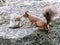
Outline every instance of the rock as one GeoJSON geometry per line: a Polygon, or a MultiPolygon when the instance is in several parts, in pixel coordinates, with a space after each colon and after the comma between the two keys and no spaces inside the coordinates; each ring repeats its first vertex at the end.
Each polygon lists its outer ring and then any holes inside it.
{"type": "Polygon", "coordinates": [[[20,19],[21,17],[15,13],[13,14],[11,14],[10,17],[10,21],[9,28],[18,28],[20,23],[20,19]]]}

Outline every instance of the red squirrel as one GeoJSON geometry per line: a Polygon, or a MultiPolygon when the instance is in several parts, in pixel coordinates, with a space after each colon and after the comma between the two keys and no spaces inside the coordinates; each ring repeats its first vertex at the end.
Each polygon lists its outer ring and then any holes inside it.
{"type": "Polygon", "coordinates": [[[45,5],[43,8],[43,12],[42,13],[44,17],[45,17],[47,22],[46,22],[34,15],[30,15],[29,12],[30,11],[26,11],[24,15],[22,16],[29,19],[30,23],[30,25],[29,23],[30,27],[34,24],[36,24],[39,30],[45,30],[49,31],[50,30],[50,26],[49,25],[51,21],[52,19],[53,21],[53,19],[57,14],[57,13],[56,9],[54,5],[52,5],[48,4],[50,5],[45,5]]]}

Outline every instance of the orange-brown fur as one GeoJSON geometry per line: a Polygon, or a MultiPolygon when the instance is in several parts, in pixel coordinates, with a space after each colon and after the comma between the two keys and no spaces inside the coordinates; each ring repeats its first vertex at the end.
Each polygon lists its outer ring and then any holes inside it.
{"type": "Polygon", "coordinates": [[[30,27],[34,24],[36,24],[39,30],[48,30],[48,28],[44,20],[43,22],[41,19],[34,15],[35,16],[28,14],[30,12],[26,11],[24,15],[22,16],[29,19],[30,23],[30,25],[29,23],[30,27]]]}

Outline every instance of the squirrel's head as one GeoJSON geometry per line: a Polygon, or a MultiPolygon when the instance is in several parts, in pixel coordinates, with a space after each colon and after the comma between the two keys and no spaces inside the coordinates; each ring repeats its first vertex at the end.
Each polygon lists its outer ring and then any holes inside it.
{"type": "Polygon", "coordinates": [[[24,15],[23,16],[23,17],[28,18],[29,14],[27,13],[30,11],[26,11],[24,15]]]}

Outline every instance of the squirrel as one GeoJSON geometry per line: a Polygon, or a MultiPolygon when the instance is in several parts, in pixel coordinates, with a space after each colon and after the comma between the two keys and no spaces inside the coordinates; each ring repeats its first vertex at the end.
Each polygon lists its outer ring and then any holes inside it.
{"type": "Polygon", "coordinates": [[[49,31],[50,29],[50,23],[54,18],[57,14],[57,11],[55,6],[50,4],[49,5],[45,5],[42,10],[44,11],[42,13],[43,15],[46,19],[47,22],[46,22],[34,15],[29,14],[29,10],[28,12],[27,10],[23,16],[24,17],[29,19],[30,23],[30,25],[29,23],[30,27],[34,24],[36,24],[39,30],[45,30],[49,31]]]}
{"type": "Polygon", "coordinates": [[[50,28],[49,25],[52,20],[54,20],[54,17],[56,17],[58,13],[57,14],[57,10],[55,6],[53,5],[55,4],[47,4],[49,5],[45,5],[42,10],[43,10],[43,15],[46,19],[47,20],[47,24],[48,28],[50,28]]]}
{"type": "Polygon", "coordinates": [[[31,28],[33,24],[37,24],[36,25],[38,28],[38,30],[44,30],[48,31],[47,23],[38,17],[34,15],[31,15],[29,11],[26,11],[24,15],[23,13],[23,17],[25,18],[28,18],[30,22],[29,25],[31,28]]]}

